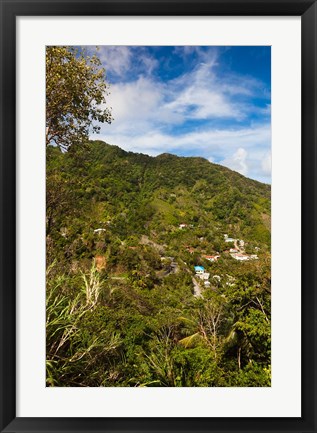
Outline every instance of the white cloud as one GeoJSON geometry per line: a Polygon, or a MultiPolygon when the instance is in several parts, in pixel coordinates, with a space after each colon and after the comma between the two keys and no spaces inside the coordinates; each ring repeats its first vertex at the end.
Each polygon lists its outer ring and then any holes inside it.
{"type": "Polygon", "coordinates": [[[155,149],[155,154],[177,151],[185,153],[192,152],[200,152],[202,156],[209,157],[211,153],[215,159],[224,159],[232,155],[238,149],[242,147],[248,151],[259,152],[258,157],[262,160],[263,149],[268,149],[270,142],[270,125],[262,125],[257,127],[253,127],[237,129],[204,129],[187,133],[175,135],[164,132],[157,128],[141,131],[134,131],[115,130],[111,130],[111,126],[107,125],[103,129],[110,128],[101,135],[105,141],[115,144],[120,145],[120,140],[123,148],[132,150],[131,146],[141,151],[147,153],[149,149],[155,149]]]}
{"type": "Polygon", "coordinates": [[[173,97],[172,101],[168,104],[168,108],[171,109],[195,119],[206,119],[216,117],[242,117],[242,107],[232,101],[226,93],[226,88],[221,86],[214,71],[215,63],[214,59],[206,63],[200,63],[192,72],[185,74],[179,78],[175,79],[172,83],[173,87],[171,91],[173,97]]]}
{"type": "Polygon", "coordinates": [[[126,46],[104,46],[100,48],[99,55],[101,61],[106,68],[106,72],[110,71],[122,77],[129,69],[131,65],[132,52],[130,48],[126,46]]]}
{"type": "Polygon", "coordinates": [[[230,168],[235,171],[239,172],[240,174],[247,175],[248,171],[248,168],[246,160],[248,155],[247,151],[243,148],[239,148],[233,155],[227,158],[219,163],[230,168]]]}
{"type": "Polygon", "coordinates": [[[156,85],[149,79],[141,77],[132,83],[116,84],[111,87],[111,92],[108,98],[108,103],[113,107],[112,112],[115,119],[114,128],[125,129],[131,125],[138,121],[146,122],[152,119],[154,114],[153,112],[161,106],[163,97],[162,90],[160,85],[156,85]]]}
{"type": "MultiPolygon", "coordinates": [[[[138,128],[144,133],[145,124],[150,130],[155,127],[160,129],[166,125],[179,124],[188,120],[208,120],[226,118],[233,118],[241,121],[246,115],[246,110],[252,109],[244,104],[235,102],[233,96],[233,87],[230,88],[230,92],[226,93],[229,84],[220,86],[210,64],[201,64],[192,72],[166,83],[155,80],[150,76],[141,75],[135,80],[131,82],[118,83],[111,86],[110,93],[108,97],[108,105],[112,107],[114,121],[111,129],[119,131],[138,128]],[[141,121],[141,125],[136,124],[141,121]]],[[[122,61],[121,65],[113,64],[119,70],[123,70],[129,62],[122,61]]],[[[235,92],[239,94],[243,91],[239,87],[235,87],[235,92]]]]}
{"type": "Polygon", "coordinates": [[[208,49],[203,49],[203,47],[199,46],[176,46],[174,50],[175,54],[176,54],[184,59],[185,61],[194,54],[195,54],[201,63],[207,63],[215,65],[217,65],[218,54],[218,50],[219,51],[217,47],[208,47],[208,49]]]}
{"type": "Polygon", "coordinates": [[[190,117],[194,119],[206,119],[216,117],[235,117],[233,116],[242,117],[238,107],[233,104],[220,92],[214,90],[210,90],[205,87],[203,82],[199,84],[195,86],[195,84],[189,87],[178,95],[174,95],[177,97],[172,102],[166,105],[167,109],[181,114],[185,117],[190,117]]]}
{"type": "Polygon", "coordinates": [[[271,153],[267,153],[263,160],[261,165],[263,172],[264,175],[269,176],[271,173],[271,153]]]}
{"type": "Polygon", "coordinates": [[[148,75],[152,74],[153,70],[154,70],[158,67],[159,63],[157,59],[152,57],[150,57],[144,54],[144,55],[139,56],[139,60],[142,65],[145,69],[148,75]]]}
{"type": "Polygon", "coordinates": [[[135,53],[135,47],[121,46],[102,46],[99,50],[99,57],[107,72],[114,74],[118,77],[123,78],[129,78],[131,71],[141,74],[151,75],[154,70],[156,69],[159,64],[157,59],[148,55],[145,50],[142,50],[142,47],[138,47],[137,57],[135,53]]]}

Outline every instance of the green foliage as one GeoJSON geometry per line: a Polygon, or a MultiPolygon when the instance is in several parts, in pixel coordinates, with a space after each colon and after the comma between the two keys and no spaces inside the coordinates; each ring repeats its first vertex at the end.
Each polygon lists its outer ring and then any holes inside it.
{"type": "Polygon", "coordinates": [[[93,122],[111,122],[111,115],[109,109],[101,108],[106,102],[105,98],[108,93],[108,86],[105,80],[105,72],[97,55],[88,56],[84,51],[74,47],[58,46],[47,46],[46,51],[46,144],[54,143],[63,149],[67,149],[74,144],[81,144],[87,140],[90,127],[96,132],[100,130],[99,126],[94,125],[93,122]]]}
{"type": "Polygon", "coordinates": [[[112,369],[108,356],[115,357],[122,342],[120,335],[114,328],[105,327],[106,309],[98,302],[101,288],[98,274],[93,265],[89,276],[83,275],[83,284],[79,293],[64,293],[70,278],[64,275],[50,278],[51,266],[48,270],[47,277],[46,318],[47,373],[47,385],[52,386],[105,386],[112,369]],[[84,370],[87,374],[83,375],[84,370]]]}
{"type": "Polygon", "coordinates": [[[181,387],[270,386],[271,339],[270,244],[270,187],[248,179],[223,167],[212,164],[201,158],[180,158],[166,153],[155,158],[129,152],[96,140],[64,153],[57,147],[47,147],[47,386],[102,386],[181,387]],[[242,263],[233,259],[227,249],[234,246],[224,242],[224,233],[246,242],[245,248],[251,254],[257,254],[260,259],[242,263]],[[194,296],[194,265],[202,265],[210,275],[210,289],[198,282],[203,297],[194,296]],[[217,262],[210,262],[203,256],[217,254],[221,256],[217,262]]]}

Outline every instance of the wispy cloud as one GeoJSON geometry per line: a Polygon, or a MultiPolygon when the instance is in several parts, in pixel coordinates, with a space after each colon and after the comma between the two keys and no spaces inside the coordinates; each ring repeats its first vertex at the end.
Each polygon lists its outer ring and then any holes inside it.
{"type": "Polygon", "coordinates": [[[99,48],[99,56],[108,74],[113,75],[117,78],[130,79],[135,74],[145,73],[149,76],[158,65],[158,61],[155,57],[147,55],[146,49],[141,47],[115,46],[104,46],[99,48]]]}
{"type": "Polygon", "coordinates": [[[154,122],[157,126],[161,122],[161,126],[175,122],[184,122],[188,120],[211,120],[215,118],[230,118],[236,121],[244,119],[250,112],[254,112],[254,107],[238,97],[242,95],[250,95],[256,86],[253,80],[246,80],[243,85],[238,85],[234,82],[222,82],[214,73],[210,64],[201,64],[192,72],[183,74],[180,78],[166,82],[161,82],[149,76],[140,75],[136,80],[112,85],[108,103],[113,107],[113,113],[115,120],[113,128],[125,129],[141,118],[142,123],[154,122]]]}
{"type": "Polygon", "coordinates": [[[124,76],[129,69],[131,65],[132,53],[130,48],[126,46],[105,46],[100,49],[99,56],[102,62],[106,69],[106,71],[111,72],[119,76],[124,76]]]}
{"type": "Polygon", "coordinates": [[[176,80],[173,84],[173,90],[171,91],[173,98],[171,102],[165,107],[172,111],[183,114],[185,118],[202,119],[206,119],[216,117],[233,117],[242,115],[241,107],[234,103],[222,89],[217,88],[215,78],[211,70],[209,65],[203,64],[193,73],[187,74],[180,79],[182,80],[176,80]]]}

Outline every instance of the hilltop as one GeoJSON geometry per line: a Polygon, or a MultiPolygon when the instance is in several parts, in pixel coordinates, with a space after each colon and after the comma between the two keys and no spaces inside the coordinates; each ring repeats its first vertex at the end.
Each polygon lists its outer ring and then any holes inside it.
{"type": "MultiPolygon", "coordinates": [[[[58,165],[58,186],[63,189],[63,183],[71,186],[70,197],[74,205],[71,211],[71,220],[81,226],[76,230],[107,228],[111,222],[112,231],[122,240],[130,236],[145,234],[162,238],[163,233],[169,238],[182,223],[199,228],[202,234],[219,243],[223,233],[230,232],[231,236],[247,238],[251,242],[265,244],[269,249],[270,241],[270,186],[247,178],[222,166],[211,163],[203,158],[181,157],[169,154],[164,154],[154,157],[125,151],[116,146],[112,146],[102,142],[90,142],[84,154],[72,159],[72,155],[63,154],[56,149],[48,149],[48,176],[58,165]],[[90,203],[94,203],[93,210],[90,203]]],[[[68,210],[69,203],[61,209],[63,216],[62,224],[67,226],[68,210]]],[[[56,205],[48,201],[48,214],[57,212],[56,205]]],[[[62,228],[54,222],[50,224],[55,232],[62,228]]]]}

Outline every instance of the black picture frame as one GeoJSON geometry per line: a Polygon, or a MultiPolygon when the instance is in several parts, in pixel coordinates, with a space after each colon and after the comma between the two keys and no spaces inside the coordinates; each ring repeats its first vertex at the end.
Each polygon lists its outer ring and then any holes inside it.
{"type": "Polygon", "coordinates": [[[317,336],[316,329],[316,227],[316,121],[317,93],[316,78],[317,44],[317,1],[305,0],[216,0],[163,0],[149,1],[65,0],[0,0],[1,49],[0,54],[1,76],[1,108],[0,185],[1,197],[0,228],[0,276],[1,280],[0,317],[1,324],[0,379],[0,432],[167,432],[273,432],[317,432],[316,412],[316,371],[317,336]],[[16,81],[16,16],[97,16],[102,15],[148,16],[152,15],[171,16],[301,16],[302,58],[301,62],[302,82],[302,164],[301,192],[302,196],[302,259],[301,263],[302,277],[302,416],[298,418],[114,418],[22,418],[16,417],[16,372],[15,368],[16,352],[16,211],[16,81]]]}

